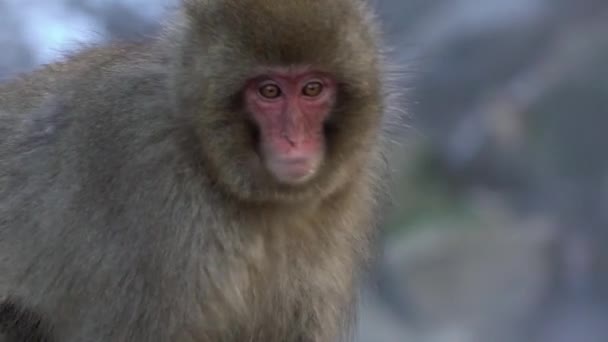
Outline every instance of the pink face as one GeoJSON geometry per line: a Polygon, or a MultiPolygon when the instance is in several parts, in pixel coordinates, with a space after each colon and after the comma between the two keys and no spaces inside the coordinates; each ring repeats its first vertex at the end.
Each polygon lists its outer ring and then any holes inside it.
{"type": "Polygon", "coordinates": [[[259,151],[265,167],[280,183],[293,185],[305,182],[315,175],[323,160],[325,148],[324,123],[328,117],[335,103],[336,95],[335,81],[323,73],[306,70],[302,71],[275,68],[249,81],[245,91],[246,107],[260,131],[260,142],[259,151]]]}

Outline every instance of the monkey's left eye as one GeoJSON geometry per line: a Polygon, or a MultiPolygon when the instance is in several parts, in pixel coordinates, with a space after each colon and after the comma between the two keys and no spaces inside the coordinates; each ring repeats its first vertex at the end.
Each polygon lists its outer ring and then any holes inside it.
{"type": "Polygon", "coordinates": [[[267,84],[262,86],[259,90],[259,94],[263,97],[267,99],[274,99],[278,98],[281,94],[281,89],[275,84],[267,84]]]}
{"type": "Polygon", "coordinates": [[[319,96],[322,92],[324,87],[322,83],[317,81],[313,81],[315,82],[310,82],[305,85],[302,91],[303,95],[310,97],[315,97],[319,96]]]}

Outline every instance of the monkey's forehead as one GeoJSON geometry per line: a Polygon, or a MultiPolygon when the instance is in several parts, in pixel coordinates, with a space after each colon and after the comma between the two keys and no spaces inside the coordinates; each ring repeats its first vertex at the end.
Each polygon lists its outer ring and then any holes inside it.
{"type": "Polygon", "coordinates": [[[215,41],[240,52],[240,60],[255,58],[257,63],[270,64],[319,64],[324,65],[343,64],[345,60],[369,58],[370,53],[376,50],[374,32],[375,26],[361,0],[317,0],[297,1],[275,0],[215,0],[205,1],[189,0],[197,5],[190,7],[189,15],[199,26],[203,35],[210,41],[215,41]]]}

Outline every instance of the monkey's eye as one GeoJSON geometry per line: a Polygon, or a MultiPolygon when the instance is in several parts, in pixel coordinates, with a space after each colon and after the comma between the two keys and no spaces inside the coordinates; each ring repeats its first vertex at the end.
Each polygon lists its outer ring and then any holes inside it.
{"type": "Polygon", "coordinates": [[[320,95],[322,93],[323,89],[323,85],[322,83],[317,81],[312,81],[314,82],[310,82],[305,85],[302,91],[303,95],[304,95],[308,97],[316,97],[320,95]]]}
{"type": "Polygon", "coordinates": [[[259,94],[263,97],[267,99],[275,99],[279,97],[282,93],[280,88],[275,84],[267,84],[262,86],[259,90],[259,94]]]}

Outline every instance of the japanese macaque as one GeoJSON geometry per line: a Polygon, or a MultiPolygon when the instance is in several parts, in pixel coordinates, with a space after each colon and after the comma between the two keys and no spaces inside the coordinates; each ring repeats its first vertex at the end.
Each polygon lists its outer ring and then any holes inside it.
{"type": "Polygon", "coordinates": [[[118,342],[125,341],[190,342],[256,341],[261,342],[331,342],[351,338],[357,280],[368,259],[386,176],[384,123],[387,116],[385,60],[378,27],[365,0],[185,0],[177,14],[168,19],[162,34],[145,42],[92,47],[0,86],[0,299],[0,341],[118,342]]]}

